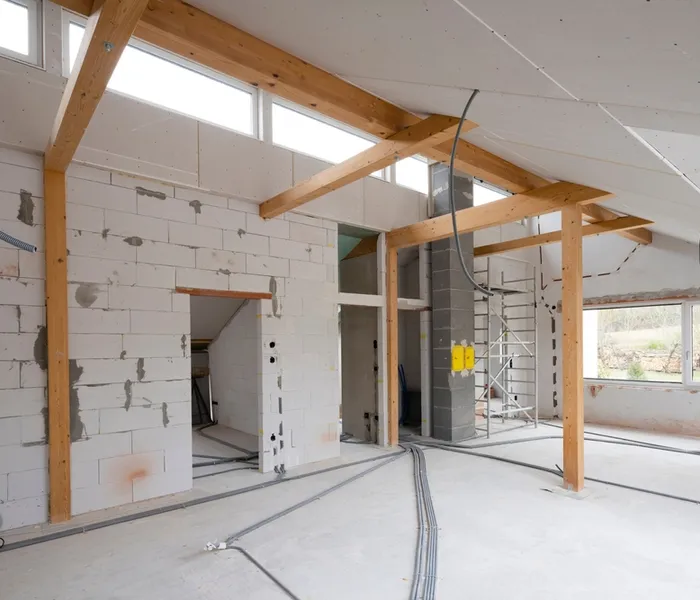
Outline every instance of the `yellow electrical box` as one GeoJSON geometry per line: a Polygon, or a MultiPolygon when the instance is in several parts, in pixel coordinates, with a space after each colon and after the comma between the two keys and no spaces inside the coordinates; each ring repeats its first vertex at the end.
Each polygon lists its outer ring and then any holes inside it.
{"type": "Polygon", "coordinates": [[[452,348],[452,371],[463,371],[465,368],[465,347],[461,345],[454,345],[452,348]]]}
{"type": "Polygon", "coordinates": [[[470,346],[465,346],[464,351],[465,349],[464,368],[466,370],[473,370],[475,366],[475,351],[473,345],[468,345],[470,346]]]}

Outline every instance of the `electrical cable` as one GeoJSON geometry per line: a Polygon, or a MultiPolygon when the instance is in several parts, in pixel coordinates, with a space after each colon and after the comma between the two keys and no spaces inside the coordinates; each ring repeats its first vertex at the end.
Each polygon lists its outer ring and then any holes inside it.
{"type": "Polygon", "coordinates": [[[407,445],[413,455],[414,474],[414,484],[418,522],[418,530],[414,562],[414,571],[409,600],[419,600],[420,583],[425,579],[423,573],[425,558],[425,521],[424,498],[420,492],[421,487],[418,462],[416,459],[416,446],[412,445],[407,445]]]}
{"type": "Polygon", "coordinates": [[[249,553],[243,548],[239,546],[231,546],[230,549],[237,550],[242,554],[263,573],[272,581],[290,598],[294,600],[302,600],[292,592],[264,567],[249,553]]]}
{"type": "Polygon", "coordinates": [[[221,492],[169,505],[84,525],[56,531],[43,535],[5,544],[0,553],[18,549],[108,527],[174,511],[192,507],[262,489],[284,483],[298,480],[362,464],[404,455],[405,451],[401,451],[385,454],[305,473],[272,480],[238,489],[221,492]]]}
{"type": "Polygon", "coordinates": [[[5,242],[22,250],[26,251],[30,253],[34,253],[37,251],[37,247],[31,244],[22,241],[0,230],[0,240],[5,242]]]}
{"type": "Polygon", "coordinates": [[[463,110],[453,142],[449,164],[449,199],[456,250],[462,270],[469,282],[473,285],[475,289],[487,296],[494,296],[493,292],[477,283],[467,267],[463,256],[457,223],[456,209],[454,195],[454,163],[456,155],[457,147],[464,121],[471,104],[480,90],[474,89],[463,110]]]}
{"type": "Polygon", "coordinates": [[[252,470],[257,471],[259,467],[255,466],[238,466],[240,467],[231,468],[229,469],[196,475],[192,477],[193,480],[205,478],[213,476],[232,472],[237,471],[252,470]]]}

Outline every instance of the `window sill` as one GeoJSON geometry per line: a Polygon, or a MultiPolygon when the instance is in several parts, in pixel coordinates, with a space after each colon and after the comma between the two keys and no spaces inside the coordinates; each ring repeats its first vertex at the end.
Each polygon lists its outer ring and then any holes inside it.
{"type": "Polygon", "coordinates": [[[604,379],[584,378],[584,385],[595,385],[610,386],[632,388],[653,388],[666,389],[670,388],[674,391],[696,391],[700,386],[700,382],[696,382],[692,384],[686,384],[679,382],[639,381],[604,379]]]}

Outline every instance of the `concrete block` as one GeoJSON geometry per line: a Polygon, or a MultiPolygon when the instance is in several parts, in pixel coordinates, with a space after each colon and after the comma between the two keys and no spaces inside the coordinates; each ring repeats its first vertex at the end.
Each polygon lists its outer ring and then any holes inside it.
{"type": "Polygon", "coordinates": [[[195,267],[195,250],[186,246],[145,241],[142,245],[137,248],[137,262],[142,263],[179,267],[195,267]]]}
{"type": "Polygon", "coordinates": [[[309,256],[310,261],[316,263],[324,263],[324,247],[317,245],[310,244],[309,247],[310,251],[309,256]]]}
{"type": "Polygon", "coordinates": [[[83,283],[81,282],[133,285],[136,283],[136,264],[133,262],[127,262],[71,255],[68,258],[68,281],[83,283]]]}
{"type": "Polygon", "coordinates": [[[133,483],[133,501],[135,502],[185,491],[192,488],[192,468],[190,463],[189,467],[185,467],[179,470],[170,471],[166,473],[150,475],[145,477],[135,479],[133,483]]]}
{"type": "Polygon", "coordinates": [[[71,489],[74,490],[99,486],[99,461],[97,460],[74,463],[71,466],[71,489]]]}
{"type": "Polygon", "coordinates": [[[48,460],[48,448],[44,445],[40,446],[4,446],[0,447],[0,473],[14,473],[32,470],[47,468],[48,460]]]}
{"type": "Polygon", "coordinates": [[[45,279],[45,254],[42,252],[29,253],[23,252],[19,252],[19,276],[26,279],[45,279]]]}
{"type": "Polygon", "coordinates": [[[110,358],[115,359],[119,358],[122,351],[122,336],[119,334],[69,334],[69,355],[71,359],[83,359],[98,358],[103,359],[110,358]]]}
{"type": "Polygon", "coordinates": [[[29,191],[31,194],[43,198],[43,175],[41,171],[33,168],[27,168],[20,166],[0,162],[0,190],[7,192],[16,193],[22,189],[29,191]]]}
{"type": "Polygon", "coordinates": [[[174,197],[174,186],[148,179],[145,179],[126,174],[119,173],[113,171],[111,174],[111,185],[136,190],[139,196],[165,195],[167,197],[174,197]]]}
{"type": "MultiPolygon", "coordinates": [[[[182,379],[189,379],[191,370],[191,361],[189,357],[183,357],[175,357],[165,358],[161,357],[157,358],[148,358],[144,359],[143,369],[145,370],[145,374],[141,381],[158,381],[182,379]]],[[[162,400],[170,401],[167,397],[162,400]]]]}
{"type": "Polygon", "coordinates": [[[100,410],[100,433],[103,434],[123,432],[129,432],[139,429],[150,429],[164,426],[164,416],[162,410],[161,405],[150,405],[146,406],[133,406],[127,411],[123,408],[104,408],[100,410]]]}
{"type": "Polygon", "coordinates": [[[111,171],[100,169],[85,165],[79,164],[73,161],[69,166],[66,172],[66,176],[74,178],[85,179],[101,183],[110,184],[111,182],[111,171]]]}
{"type": "Polygon", "coordinates": [[[38,363],[31,361],[27,362],[21,362],[20,380],[22,388],[46,387],[47,383],[47,373],[46,369],[41,367],[38,363]]]}
{"type": "Polygon", "coordinates": [[[208,193],[195,189],[175,187],[175,198],[184,200],[188,202],[195,201],[199,202],[203,204],[225,208],[228,206],[229,200],[225,195],[220,195],[208,193]]]}
{"type": "Polygon", "coordinates": [[[190,296],[187,294],[174,293],[172,297],[172,312],[180,312],[190,314],[190,296]]]}
{"type": "MultiPolygon", "coordinates": [[[[161,218],[125,213],[109,210],[105,210],[105,226],[109,231],[109,237],[118,236],[125,238],[137,237],[146,240],[168,242],[168,222],[161,218]]],[[[122,245],[134,248],[124,242],[124,240],[120,240],[122,245]]]]}
{"type": "Polygon", "coordinates": [[[127,385],[126,381],[117,383],[85,386],[78,386],[76,390],[81,410],[85,411],[89,410],[92,411],[103,408],[125,408],[129,403],[127,400],[127,386],[131,386],[132,391],[130,404],[133,405],[137,404],[133,397],[133,380],[129,379],[131,383],[127,385]]]}
{"type": "Polygon", "coordinates": [[[190,333],[190,317],[188,313],[141,311],[131,311],[131,333],[175,334],[181,335],[190,333]]]}
{"type": "Polygon", "coordinates": [[[316,281],[297,279],[290,279],[285,282],[285,296],[294,296],[305,297],[309,296],[331,298],[335,298],[337,294],[337,289],[335,284],[323,281],[316,281]]]}
{"type": "Polygon", "coordinates": [[[44,252],[44,229],[43,225],[35,225],[33,226],[27,225],[15,219],[16,220],[0,220],[0,230],[37,247],[38,252],[44,252]]]}
{"type": "Polygon", "coordinates": [[[36,469],[8,474],[8,500],[11,501],[37,497],[48,493],[48,469],[36,469]]]}
{"type": "Polygon", "coordinates": [[[101,234],[105,227],[104,209],[68,202],[66,206],[66,225],[68,229],[73,230],[92,232],[101,234]]]}
{"type": "Polygon", "coordinates": [[[69,330],[70,334],[83,333],[89,334],[106,333],[129,333],[129,311],[125,310],[110,310],[78,308],[68,308],[69,330]]]}
{"type": "Polygon", "coordinates": [[[196,214],[196,224],[201,225],[221,228],[223,229],[237,231],[242,228],[245,229],[246,225],[246,213],[230,209],[204,205],[200,207],[200,212],[196,214]]]}
{"type": "Polygon", "coordinates": [[[191,425],[191,402],[167,402],[157,408],[168,419],[163,419],[163,423],[167,423],[166,427],[187,424],[191,425]]]}
{"type": "Polygon", "coordinates": [[[172,294],[171,290],[152,288],[147,288],[123,286],[109,286],[109,309],[130,309],[164,311],[170,311],[172,294]]]}
{"type": "Polygon", "coordinates": [[[197,247],[214,248],[223,249],[223,237],[222,230],[204,226],[173,222],[168,222],[169,232],[169,242],[172,244],[177,244],[197,247]]]}
{"type": "Polygon", "coordinates": [[[0,418],[0,446],[18,446],[21,442],[21,418],[17,417],[0,418]]]}
{"type": "Polygon", "coordinates": [[[313,263],[304,261],[290,260],[289,269],[289,277],[296,279],[300,279],[323,282],[326,281],[326,265],[318,263],[313,263]]]}
{"type": "MultiPolygon", "coordinates": [[[[322,225],[322,220],[318,219],[314,217],[304,215],[293,212],[288,212],[284,214],[283,218],[291,222],[304,224],[311,226],[318,226],[322,225]]],[[[303,180],[303,179],[299,180],[295,180],[295,184],[303,180]]],[[[314,175],[313,173],[308,176],[314,175]]]]}
{"type": "Polygon", "coordinates": [[[19,277],[19,250],[8,248],[0,248],[0,276],[9,277],[19,277]]]}
{"type": "Polygon", "coordinates": [[[223,249],[243,253],[261,255],[269,255],[269,236],[261,235],[257,235],[244,231],[230,231],[228,230],[223,232],[223,249]]]}
{"type": "Polygon", "coordinates": [[[21,432],[21,444],[28,444],[47,443],[47,430],[48,426],[46,414],[25,416],[21,417],[19,425],[21,432]]]}
{"type": "Polygon", "coordinates": [[[167,452],[183,448],[189,453],[188,461],[191,465],[192,439],[192,428],[186,425],[179,425],[166,428],[162,427],[151,429],[137,430],[132,433],[133,439],[133,453],[146,453],[160,450],[166,452],[166,470],[168,470],[167,452]]]}
{"type": "MultiPolygon", "coordinates": [[[[105,435],[93,435],[88,439],[82,439],[71,444],[71,458],[73,463],[84,462],[88,462],[105,458],[127,455],[131,453],[131,430],[125,430],[124,432],[105,435]]],[[[124,408],[116,409],[125,414],[124,408]]]]}
{"type": "Polygon", "coordinates": [[[43,306],[39,307],[31,306],[11,307],[19,312],[19,322],[20,332],[27,333],[36,333],[41,327],[45,326],[45,309],[43,306]]]}
{"type": "Polygon", "coordinates": [[[284,259],[271,257],[251,255],[246,255],[246,271],[250,274],[264,275],[278,277],[289,277],[289,259],[284,259]]]}
{"type": "Polygon", "coordinates": [[[68,306],[75,308],[83,308],[104,309],[108,309],[108,288],[107,284],[84,283],[70,283],[68,286],[68,306]]]}
{"type": "Polygon", "coordinates": [[[332,283],[337,285],[338,281],[338,272],[337,274],[338,269],[336,265],[325,265],[326,269],[326,280],[328,283],[332,283]]]}
{"type": "MultiPolygon", "coordinates": [[[[8,474],[0,474],[0,505],[7,503],[7,484],[8,474]]],[[[0,517],[2,516],[2,512],[0,510],[0,517]]]]}
{"type": "Polygon", "coordinates": [[[196,250],[196,268],[215,271],[220,271],[226,274],[237,273],[244,273],[246,266],[245,254],[221,250],[217,250],[201,248],[196,250]]]}
{"type": "MultiPolygon", "coordinates": [[[[0,220],[9,221],[17,219],[19,210],[21,203],[20,189],[12,193],[3,191],[0,191],[0,220]]],[[[31,200],[34,205],[32,217],[33,224],[43,224],[43,199],[32,196],[31,200]]]]}
{"type": "Polygon", "coordinates": [[[163,288],[171,290],[175,288],[175,268],[168,266],[162,266],[146,264],[137,264],[136,269],[136,285],[143,287],[163,288]]]}
{"type": "Polygon", "coordinates": [[[105,184],[88,180],[68,177],[66,182],[67,186],[67,201],[72,203],[136,214],[136,194],[135,190],[105,184]]]}
{"type": "Polygon", "coordinates": [[[228,277],[228,273],[222,273],[214,271],[210,271],[199,269],[194,269],[178,268],[176,271],[176,283],[177,287],[187,287],[207,289],[211,289],[228,290],[229,281],[228,277]]]}
{"type": "MultiPolygon", "coordinates": [[[[248,233],[286,239],[290,239],[290,223],[281,217],[277,217],[269,220],[262,219],[258,214],[249,214],[246,215],[246,226],[245,228],[248,233]]],[[[299,241],[306,241],[304,240],[296,240],[299,241]]]]}
{"type": "Polygon", "coordinates": [[[101,484],[123,482],[131,482],[139,478],[146,477],[150,475],[164,472],[164,453],[161,449],[157,451],[102,459],[99,462],[99,480],[101,484]]]}
{"type": "Polygon", "coordinates": [[[232,210],[236,210],[242,212],[254,214],[259,214],[259,204],[243,199],[233,198],[228,198],[228,208],[232,210]]]}
{"type": "Polygon", "coordinates": [[[143,358],[162,357],[185,357],[189,355],[189,342],[186,335],[127,334],[123,336],[123,349],[126,353],[126,357],[132,358],[145,357],[143,358]]]}
{"type": "Polygon", "coordinates": [[[5,361],[0,362],[0,389],[14,389],[20,387],[20,370],[21,372],[20,362],[14,361],[9,361],[5,360],[5,361]]]}
{"type": "Polygon", "coordinates": [[[74,384],[78,386],[97,384],[116,383],[123,383],[128,379],[134,381],[137,379],[137,360],[133,359],[83,359],[77,360],[77,367],[82,370],[74,384]]]}
{"type": "Polygon", "coordinates": [[[117,483],[107,484],[77,489],[73,490],[71,503],[72,515],[76,515],[112,507],[131,503],[133,501],[132,484],[129,482],[119,482],[117,483]]]}
{"type": "MultiPolygon", "coordinates": [[[[229,289],[235,291],[258,292],[264,293],[270,291],[270,282],[271,278],[269,276],[246,274],[240,274],[236,273],[229,276],[229,289]]],[[[280,287],[281,281],[277,279],[278,291],[278,295],[280,295],[280,287]]]]}
{"type": "Polygon", "coordinates": [[[163,199],[144,195],[139,195],[137,199],[137,204],[138,214],[163,219],[163,224],[166,224],[165,220],[187,223],[195,223],[196,211],[195,207],[186,201],[167,197],[163,199]]]}
{"type": "Polygon", "coordinates": [[[0,162],[10,165],[15,165],[41,171],[43,168],[43,161],[42,157],[34,154],[29,154],[28,152],[7,147],[2,147],[0,150],[0,162]]]}
{"type": "Polygon", "coordinates": [[[37,306],[43,306],[45,301],[43,281],[28,279],[27,280],[21,279],[0,277],[0,298],[4,305],[37,306]]]}
{"type": "Polygon", "coordinates": [[[318,227],[300,223],[290,223],[290,239],[297,241],[302,242],[320,245],[322,246],[326,244],[327,240],[326,230],[322,227],[320,221],[318,221],[318,227]]]}
{"type": "Polygon", "coordinates": [[[0,361],[21,360],[34,360],[34,348],[37,338],[37,334],[22,333],[18,334],[0,334],[0,361]]]}
{"type": "Polygon", "coordinates": [[[48,498],[46,495],[0,504],[0,515],[2,522],[2,530],[9,530],[21,527],[43,523],[48,520],[48,498]]]}
{"type": "Polygon", "coordinates": [[[300,261],[309,261],[311,257],[311,250],[312,246],[307,243],[298,242],[284,239],[274,238],[270,238],[270,256],[292,259],[300,261]]]}
{"type": "Polygon", "coordinates": [[[8,306],[0,306],[0,333],[18,333],[20,330],[20,317],[22,308],[19,306],[8,306]]]}

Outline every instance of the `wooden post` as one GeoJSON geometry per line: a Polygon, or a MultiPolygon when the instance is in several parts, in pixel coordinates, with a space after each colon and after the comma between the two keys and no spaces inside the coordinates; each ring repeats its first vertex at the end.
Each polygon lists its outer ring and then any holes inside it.
{"type": "Polygon", "coordinates": [[[48,170],[44,171],[45,235],[46,297],[48,356],[49,508],[49,518],[52,523],[62,522],[71,518],[70,435],[70,412],[68,346],[67,267],[66,218],[66,179],[64,173],[48,170]]]}
{"type": "Polygon", "coordinates": [[[387,246],[386,251],[387,262],[386,283],[387,344],[388,412],[388,441],[390,446],[398,445],[399,435],[399,391],[398,368],[398,249],[387,246]]]}
{"type": "Polygon", "coordinates": [[[583,320],[582,209],[580,205],[567,206],[561,211],[562,231],[562,312],[563,334],[562,365],[563,373],[563,449],[564,487],[574,491],[580,491],[584,485],[584,412],[583,389],[583,353],[582,348],[583,320]]]}

